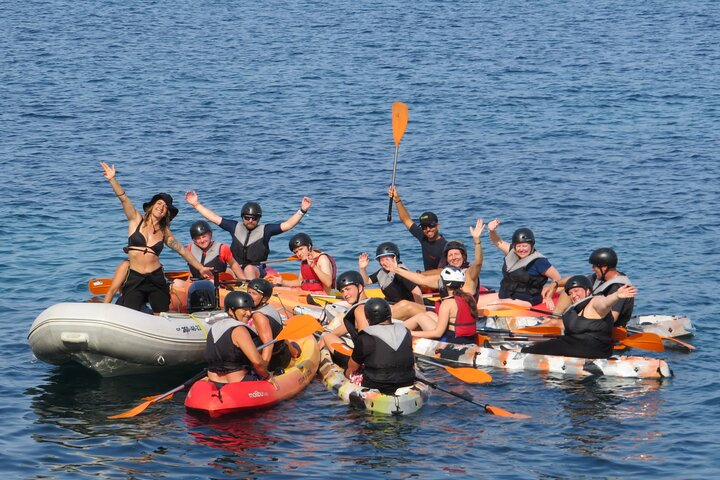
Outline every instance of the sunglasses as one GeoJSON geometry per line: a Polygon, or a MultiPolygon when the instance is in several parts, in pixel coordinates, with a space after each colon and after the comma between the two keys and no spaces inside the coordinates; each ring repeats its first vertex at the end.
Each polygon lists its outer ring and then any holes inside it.
{"type": "Polygon", "coordinates": [[[436,227],[436,224],[434,223],[430,224],[427,224],[421,225],[422,230],[424,230],[431,229],[436,227]]]}
{"type": "Polygon", "coordinates": [[[261,218],[259,215],[243,215],[242,218],[247,221],[258,220],[261,218]]]}

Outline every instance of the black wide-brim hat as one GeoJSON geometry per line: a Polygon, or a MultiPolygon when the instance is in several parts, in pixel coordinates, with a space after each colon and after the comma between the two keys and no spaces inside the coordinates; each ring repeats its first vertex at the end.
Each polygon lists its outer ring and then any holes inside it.
{"type": "Polygon", "coordinates": [[[170,215],[170,220],[172,220],[179,212],[178,208],[173,205],[173,200],[172,196],[164,192],[154,195],[150,201],[143,204],[143,210],[146,211],[156,202],[161,199],[165,202],[168,208],[170,215]]]}

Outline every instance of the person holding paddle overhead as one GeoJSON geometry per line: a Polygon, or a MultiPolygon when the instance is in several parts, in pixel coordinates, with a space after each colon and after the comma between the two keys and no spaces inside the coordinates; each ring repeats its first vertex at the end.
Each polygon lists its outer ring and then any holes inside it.
{"type": "MultiPolygon", "coordinates": [[[[258,345],[273,340],[283,329],[283,320],[279,313],[269,302],[273,292],[273,285],[265,279],[257,279],[249,280],[247,287],[247,292],[252,298],[255,306],[251,318],[247,323],[256,329],[259,339],[258,345]]],[[[291,359],[291,353],[285,341],[267,346],[262,353],[262,357],[268,364],[268,370],[272,372],[287,367],[291,359]]]]}
{"type": "Polygon", "coordinates": [[[420,243],[422,251],[423,262],[425,271],[431,271],[439,268],[447,241],[444,236],[440,233],[440,226],[437,215],[432,212],[425,212],[419,216],[419,223],[415,223],[401,200],[396,186],[391,186],[388,191],[388,195],[395,204],[401,221],[409,231],[420,243]]]}
{"type": "Polygon", "coordinates": [[[334,350],[333,344],[344,343],[341,339],[342,336],[349,335],[354,342],[359,332],[368,325],[363,308],[357,308],[363,305],[368,299],[364,287],[365,283],[361,274],[356,271],[347,271],[340,275],[337,280],[337,287],[349,309],[344,315],[341,324],[330,332],[323,334],[321,338],[320,345],[324,345],[330,352],[334,362],[344,368],[347,368],[348,356],[334,350]]]}
{"type": "Polygon", "coordinates": [[[150,201],[143,204],[143,213],[136,210],[128,196],[117,180],[115,166],[100,161],[105,177],[109,182],[115,194],[119,199],[129,222],[128,227],[129,238],[126,250],[129,262],[128,274],[122,287],[122,305],[138,311],[148,300],[155,315],[168,310],[170,303],[169,287],[159,260],[159,255],[163,248],[163,243],[175,251],[207,278],[212,277],[212,270],[202,265],[186,251],[170,231],[170,223],[179,211],[173,204],[173,198],[168,193],[157,193],[150,201]]]}
{"type": "MultiPolygon", "coordinates": [[[[632,285],[630,279],[623,273],[617,270],[618,256],[612,248],[603,247],[595,250],[590,254],[589,261],[592,267],[593,274],[587,276],[592,283],[592,295],[610,295],[624,285],[632,285]]],[[[614,305],[612,311],[616,327],[625,327],[632,316],[634,305],[634,297],[621,300],[614,305]]],[[[543,293],[546,303],[551,300],[557,287],[563,287],[571,277],[566,277],[557,282],[551,282],[543,293]]],[[[568,295],[562,292],[552,313],[562,314],[571,303],[568,295]]]]}
{"type": "Polygon", "coordinates": [[[399,323],[392,323],[390,306],[386,300],[379,298],[370,298],[364,305],[363,309],[368,325],[358,333],[352,354],[345,372],[346,377],[350,378],[362,368],[362,387],[377,389],[382,393],[390,395],[394,394],[398,388],[412,386],[415,381],[414,356],[412,346],[412,339],[407,328],[399,323]]]}
{"type": "MultiPolygon", "coordinates": [[[[511,243],[502,240],[496,231],[501,222],[496,218],[488,223],[488,229],[491,240],[505,255],[502,271],[503,275],[498,293],[485,295],[478,301],[478,307],[497,303],[498,299],[509,299],[514,303],[524,306],[530,306],[540,304],[543,300],[543,287],[548,279],[558,282],[561,278],[560,274],[542,254],[535,249],[535,235],[529,228],[519,228],[513,234],[511,243]]],[[[552,304],[547,306],[552,309],[552,304]]]]}
{"type": "Polygon", "coordinates": [[[465,283],[465,270],[452,266],[447,266],[441,271],[440,275],[443,288],[441,290],[442,300],[435,303],[435,312],[424,312],[414,316],[403,323],[411,332],[412,336],[423,338],[438,339],[443,342],[459,344],[469,344],[475,342],[476,335],[478,314],[474,298],[469,294],[463,291],[462,287],[465,283]]]}
{"type": "Polygon", "coordinates": [[[564,288],[572,303],[562,315],[564,330],[564,335],[523,348],[521,352],[539,354],[586,358],[610,358],[613,353],[613,340],[612,335],[614,319],[612,313],[612,307],[624,299],[634,298],[638,290],[632,285],[623,285],[613,293],[607,296],[592,296],[592,282],[585,275],[576,275],[568,278],[564,288]]]}
{"type": "Polygon", "coordinates": [[[221,319],[213,324],[208,333],[205,354],[205,358],[208,364],[207,376],[210,381],[221,383],[262,380],[269,378],[268,363],[261,355],[257,348],[256,342],[259,338],[257,331],[248,324],[255,306],[251,295],[245,292],[233,291],[228,294],[225,299],[225,310],[229,317],[221,319]]]}
{"type": "Polygon", "coordinates": [[[245,279],[261,278],[265,276],[266,270],[262,262],[266,260],[270,252],[269,243],[271,238],[289,230],[296,226],[311,207],[313,201],[308,197],[303,197],[300,208],[283,223],[260,224],[263,209],[257,202],[246,202],[241,209],[242,222],[221,217],[200,203],[196,192],[190,191],[185,194],[186,201],[191,205],[204,217],[232,235],[232,242],[230,248],[234,258],[240,264],[245,279]]]}
{"type": "Polygon", "coordinates": [[[291,280],[283,279],[281,275],[274,275],[268,278],[271,282],[281,286],[294,287],[299,287],[303,290],[311,292],[323,292],[329,295],[335,284],[337,268],[333,257],[326,253],[318,250],[313,250],[313,246],[311,237],[304,233],[298,233],[291,238],[289,242],[289,249],[301,262],[299,279],[291,280]]]}

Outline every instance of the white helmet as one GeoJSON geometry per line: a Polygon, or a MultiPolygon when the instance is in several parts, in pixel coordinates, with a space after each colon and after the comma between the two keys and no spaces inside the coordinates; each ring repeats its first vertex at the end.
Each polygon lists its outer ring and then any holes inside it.
{"type": "Polygon", "coordinates": [[[445,287],[454,289],[461,288],[465,281],[465,270],[452,266],[447,266],[440,272],[440,277],[445,287]]]}

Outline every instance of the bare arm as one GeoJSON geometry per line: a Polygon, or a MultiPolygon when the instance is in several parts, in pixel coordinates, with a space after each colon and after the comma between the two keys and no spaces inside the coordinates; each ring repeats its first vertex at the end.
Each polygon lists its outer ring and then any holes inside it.
{"type": "Polygon", "coordinates": [[[103,173],[105,177],[109,182],[115,194],[119,199],[128,220],[132,221],[138,219],[141,215],[135,208],[125,191],[123,187],[120,186],[116,177],[116,172],[114,164],[111,166],[104,162],[99,162],[103,169],[103,173]]]}
{"type": "MultiPolygon", "coordinates": [[[[252,317],[253,321],[252,325],[256,330],[263,344],[273,340],[272,330],[268,319],[263,313],[255,312],[252,317]]],[[[261,352],[261,356],[266,363],[269,363],[272,355],[273,347],[273,343],[263,349],[261,352]]]]}
{"type": "Polygon", "coordinates": [[[439,274],[427,275],[418,273],[402,268],[395,268],[391,270],[391,271],[403,278],[404,278],[420,286],[425,286],[429,288],[437,288],[440,277],[439,274]]]}
{"type": "Polygon", "coordinates": [[[249,359],[257,373],[263,378],[267,378],[269,375],[267,368],[267,363],[258,351],[247,330],[242,327],[237,327],[233,330],[232,337],[233,343],[237,348],[241,349],[247,358],[249,359]]]}
{"type": "Polygon", "coordinates": [[[332,287],[332,265],[327,255],[319,255],[313,258],[314,252],[309,252],[308,264],[319,279],[326,293],[329,293],[332,287]]]}
{"type": "Polygon", "coordinates": [[[450,317],[453,313],[453,310],[457,311],[456,303],[454,299],[447,299],[442,301],[438,314],[438,319],[434,329],[430,330],[417,330],[411,331],[412,336],[417,337],[434,339],[441,338],[447,329],[450,317]]]}
{"type": "Polygon", "coordinates": [[[300,209],[292,215],[284,222],[280,226],[282,231],[285,232],[291,229],[297,225],[310,208],[312,204],[312,202],[310,198],[306,196],[302,200],[300,209]]]}
{"type": "Polygon", "coordinates": [[[499,249],[505,254],[508,254],[510,250],[510,243],[503,241],[496,231],[497,228],[500,224],[500,220],[496,218],[488,223],[488,230],[491,240],[496,246],[499,249]]]}
{"type": "Polygon", "coordinates": [[[360,273],[366,285],[372,284],[372,281],[367,273],[367,268],[369,264],[369,258],[367,253],[364,252],[359,255],[358,260],[359,273],[360,273]]]}
{"type": "Polygon", "coordinates": [[[410,215],[399,196],[399,194],[396,187],[391,186],[388,191],[388,195],[393,201],[396,205],[399,217],[402,222],[407,229],[410,229],[414,223],[410,215]]]}
{"type": "Polygon", "coordinates": [[[234,274],[236,278],[241,280],[244,279],[244,273],[238,262],[231,256],[227,262],[231,270],[234,274]]]}
{"type": "Polygon", "coordinates": [[[350,357],[348,361],[348,366],[344,373],[345,373],[346,378],[350,378],[351,375],[360,369],[360,365],[350,357]]]}
{"type": "Polygon", "coordinates": [[[217,225],[220,225],[222,218],[214,212],[201,204],[199,201],[197,193],[194,191],[188,191],[185,195],[186,201],[192,206],[205,218],[209,221],[217,225]]]}
{"type": "Polygon", "coordinates": [[[474,296],[478,284],[480,271],[481,271],[484,258],[481,240],[481,235],[486,226],[480,218],[476,221],[475,227],[470,227],[469,229],[474,241],[474,256],[473,261],[466,274],[466,279],[462,289],[467,293],[474,296]]]}
{"type": "Polygon", "coordinates": [[[413,295],[414,302],[424,306],[424,300],[423,302],[422,292],[420,288],[416,286],[411,292],[413,295]]]}
{"type": "Polygon", "coordinates": [[[623,285],[614,293],[608,296],[596,296],[591,300],[590,304],[597,314],[599,318],[603,318],[608,314],[614,305],[622,299],[635,297],[638,291],[636,287],[629,285],[623,285]]]}

